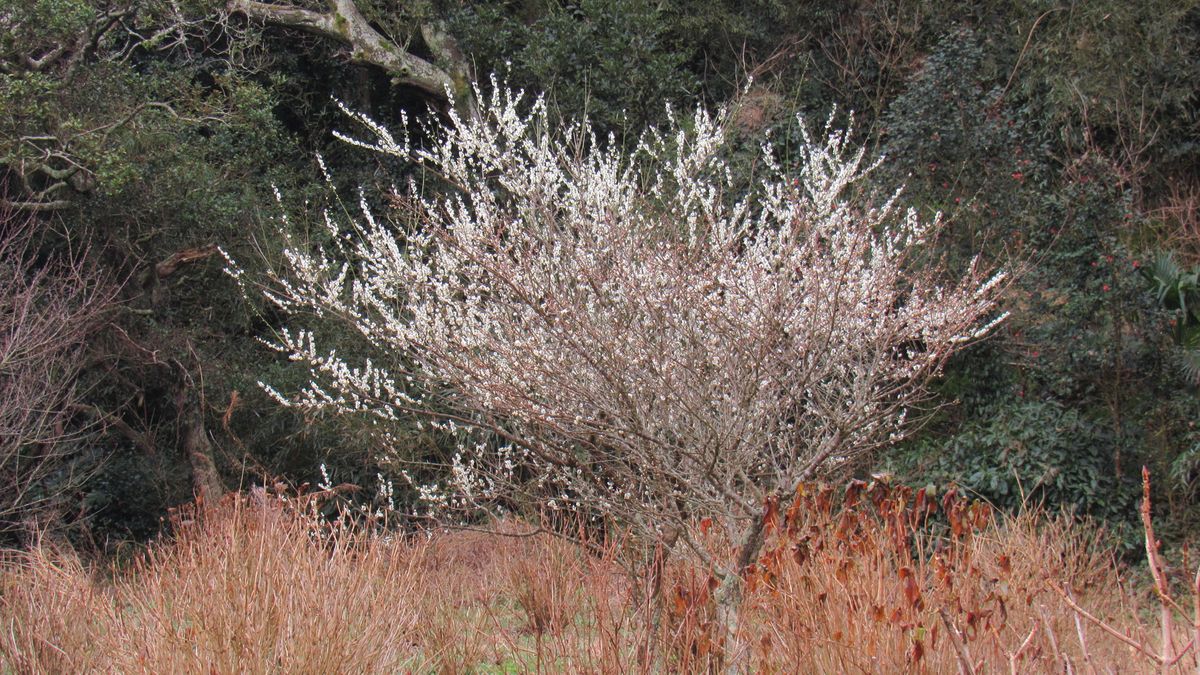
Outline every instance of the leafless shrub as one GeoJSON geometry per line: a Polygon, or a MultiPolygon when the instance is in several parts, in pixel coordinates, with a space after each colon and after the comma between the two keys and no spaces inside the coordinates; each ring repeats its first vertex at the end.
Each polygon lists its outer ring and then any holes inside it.
{"type": "Polygon", "coordinates": [[[1200,182],[1187,182],[1176,180],[1168,183],[1167,193],[1161,200],[1161,205],[1151,212],[1154,217],[1162,220],[1165,226],[1165,242],[1168,249],[1179,252],[1185,263],[1200,263],[1200,182]]]}
{"type": "Polygon", "coordinates": [[[40,258],[34,244],[34,219],[5,212],[0,213],[0,496],[0,526],[11,528],[37,517],[80,478],[75,467],[76,448],[70,441],[77,437],[79,426],[72,423],[76,378],[80,370],[80,353],[86,339],[96,328],[113,297],[113,288],[88,271],[80,256],[53,255],[40,258]]]}

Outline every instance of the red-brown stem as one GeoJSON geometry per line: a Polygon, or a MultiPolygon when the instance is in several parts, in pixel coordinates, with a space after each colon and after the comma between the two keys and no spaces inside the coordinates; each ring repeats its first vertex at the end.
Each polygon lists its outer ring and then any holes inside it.
{"type": "Polygon", "coordinates": [[[947,629],[947,633],[954,647],[959,664],[960,673],[963,675],[975,675],[975,671],[972,665],[969,653],[960,633],[953,623],[944,608],[939,608],[938,612],[943,623],[947,629]]]}
{"type": "Polygon", "coordinates": [[[1009,658],[1011,675],[1018,675],[1017,662],[1032,643],[1033,638],[1036,634],[1040,622],[1036,619],[1028,635],[1016,651],[1009,658]]]}
{"type": "MultiPolygon", "coordinates": [[[[1193,625],[1193,634],[1192,643],[1200,646],[1200,565],[1198,565],[1196,574],[1193,585],[1193,608],[1194,612],[1193,625]]],[[[1197,667],[1197,673],[1200,673],[1200,652],[1195,658],[1195,662],[1197,667]]]]}
{"type": "Polygon", "coordinates": [[[1163,571],[1163,565],[1158,553],[1158,543],[1154,533],[1151,515],[1150,484],[1148,467],[1142,466],[1143,499],[1140,510],[1145,534],[1145,544],[1148,562],[1160,604],[1161,630],[1160,655],[1159,660],[1165,671],[1166,665],[1174,660],[1175,652],[1172,636],[1171,604],[1174,604],[1169,594],[1169,590],[1163,571]]]}

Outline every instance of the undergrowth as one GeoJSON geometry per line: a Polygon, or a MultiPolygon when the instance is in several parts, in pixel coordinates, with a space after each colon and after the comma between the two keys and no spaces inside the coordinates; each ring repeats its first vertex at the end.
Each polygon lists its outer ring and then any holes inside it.
{"type": "MultiPolygon", "coordinates": [[[[716,626],[712,594],[719,581],[681,549],[662,566],[658,594],[648,596],[623,544],[592,541],[582,545],[511,522],[496,524],[495,532],[439,532],[402,536],[327,528],[308,511],[273,497],[233,498],[179,516],[174,536],[150,547],[137,563],[118,569],[84,563],[74,552],[47,543],[8,556],[0,574],[0,672],[701,672],[734,666],[754,672],[1154,672],[1196,670],[1191,600],[1176,602],[1160,573],[1167,600],[1116,563],[1094,527],[1037,513],[1006,516],[950,492],[939,497],[884,483],[853,483],[843,489],[808,484],[790,502],[772,509],[767,546],[747,577],[747,597],[735,639],[716,626]]],[[[717,543],[722,533],[700,521],[691,536],[717,543]]]]}

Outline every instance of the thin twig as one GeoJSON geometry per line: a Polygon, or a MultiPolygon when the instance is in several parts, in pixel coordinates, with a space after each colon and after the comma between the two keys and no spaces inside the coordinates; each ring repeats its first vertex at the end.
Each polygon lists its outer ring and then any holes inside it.
{"type": "Polygon", "coordinates": [[[1160,604],[1161,641],[1159,662],[1166,668],[1166,664],[1175,660],[1171,614],[1171,606],[1174,602],[1169,593],[1169,588],[1163,573],[1164,566],[1158,553],[1158,542],[1154,533],[1151,515],[1150,484],[1148,467],[1142,466],[1142,476],[1143,498],[1140,511],[1145,537],[1145,546],[1149,568],[1155,583],[1155,588],[1160,604]]]}
{"type": "Polygon", "coordinates": [[[1149,650],[1141,643],[1125,635],[1090,613],[1074,601],[1060,588],[1051,583],[1050,587],[1061,596],[1064,600],[1073,610],[1099,627],[1103,630],[1161,665],[1162,661],[1160,657],[1149,650]]]}
{"type": "Polygon", "coordinates": [[[972,665],[970,655],[959,631],[953,624],[948,614],[944,608],[939,608],[938,612],[942,621],[947,629],[949,637],[955,649],[956,655],[958,659],[960,672],[964,675],[975,675],[975,671],[972,665]]]}
{"type": "Polygon", "coordinates": [[[1011,675],[1018,675],[1017,662],[1032,643],[1033,638],[1036,634],[1040,621],[1035,619],[1034,623],[1028,635],[1021,644],[1017,651],[1012,654],[1009,658],[1011,675]]]}
{"type": "Polygon", "coordinates": [[[1061,11],[1063,7],[1057,7],[1049,10],[1040,15],[1032,24],[1026,40],[1003,89],[997,100],[1002,100],[1011,86],[1013,81],[1032,40],[1032,36],[1039,23],[1049,15],[1057,11],[1061,11]]]}
{"type": "MultiPolygon", "coordinates": [[[[1088,647],[1082,622],[1079,613],[1075,612],[1073,616],[1075,626],[1079,642],[1081,647],[1083,660],[1085,664],[1091,665],[1091,655],[1088,647]]],[[[1064,591],[1069,593],[1069,588],[1064,591]]]]}

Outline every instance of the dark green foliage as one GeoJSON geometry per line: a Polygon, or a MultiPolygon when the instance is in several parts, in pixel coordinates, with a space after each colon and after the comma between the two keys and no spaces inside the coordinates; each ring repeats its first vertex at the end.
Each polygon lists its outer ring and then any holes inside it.
{"type": "Polygon", "coordinates": [[[1200,267],[1185,269],[1178,264],[1170,252],[1158,255],[1150,265],[1142,267],[1140,271],[1159,307],[1171,314],[1172,337],[1176,346],[1180,348],[1177,352],[1184,375],[1195,384],[1200,384],[1200,267]]]}
{"type": "Polygon", "coordinates": [[[948,441],[930,439],[935,446],[916,444],[913,448],[917,463],[907,469],[910,475],[939,484],[957,483],[1007,510],[1037,503],[1069,508],[1099,516],[1119,519],[1126,518],[1138,492],[1117,479],[1111,471],[1111,457],[1106,451],[1111,445],[1110,431],[1083,416],[1078,410],[1067,408],[1053,402],[1029,400],[1020,390],[989,406],[974,408],[975,412],[948,441]]]}
{"type": "Polygon", "coordinates": [[[187,479],[188,468],[174,452],[164,456],[148,456],[140,449],[119,449],[108,457],[99,473],[90,480],[79,506],[87,512],[90,543],[100,546],[114,544],[126,539],[145,541],[158,534],[168,509],[186,502],[193,497],[187,479]]]}
{"type": "MultiPolygon", "coordinates": [[[[1020,53],[980,31],[957,30],[942,39],[885,114],[882,131],[883,150],[905,161],[885,164],[887,171],[908,172],[910,191],[931,208],[944,211],[953,223],[943,253],[960,257],[981,248],[1008,260],[1020,273],[1010,292],[1011,321],[986,347],[950,364],[941,394],[961,405],[942,414],[899,454],[903,473],[916,482],[931,477],[959,482],[1002,504],[1014,506],[1022,486],[1031,498],[1117,520],[1132,520],[1138,466],[1148,463],[1158,475],[1180,465],[1175,458],[1190,445],[1189,419],[1170,412],[1195,408],[1195,392],[1163,365],[1163,341],[1137,269],[1146,229],[1138,204],[1155,184],[1126,153],[1113,126],[1129,122],[1090,118],[1086,102],[1061,100],[1028,82],[1031,72],[1016,67],[1020,53]]],[[[1053,12],[1045,17],[1038,39],[1065,39],[1053,12]]],[[[1187,502],[1169,497],[1173,515],[1184,517],[1187,502]]],[[[1178,63],[1148,61],[1137,67],[1171,69],[1178,63]]]]}
{"type": "Polygon", "coordinates": [[[585,116],[601,130],[634,139],[648,124],[662,120],[667,102],[682,103],[694,97],[700,80],[684,66],[689,54],[673,31],[676,13],[648,0],[583,0],[533,11],[500,3],[483,3],[457,13],[451,25],[460,36],[465,50],[473,56],[479,73],[500,72],[510,86],[545,92],[555,111],[564,119],[579,119],[585,116]]]}

